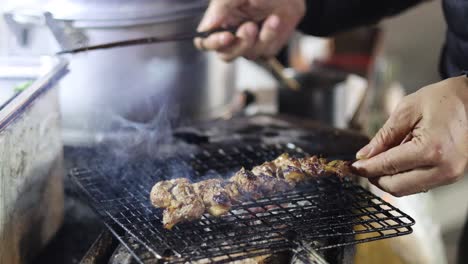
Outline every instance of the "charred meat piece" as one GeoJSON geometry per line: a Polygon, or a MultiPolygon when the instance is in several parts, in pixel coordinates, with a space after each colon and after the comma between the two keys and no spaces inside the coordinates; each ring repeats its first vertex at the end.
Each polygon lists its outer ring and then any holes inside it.
{"type": "Polygon", "coordinates": [[[276,167],[276,165],[272,162],[266,162],[261,165],[253,168],[252,171],[257,177],[259,182],[262,187],[262,193],[267,195],[269,194],[280,193],[291,189],[295,186],[284,179],[284,175],[282,171],[276,167]]]}
{"type": "Polygon", "coordinates": [[[334,160],[332,161],[327,163],[324,170],[328,172],[329,174],[333,174],[338,176],[341,178],[343,178],[347,176],[355,176],[355,175],[354,171],[351,166],[351,162],[347,161],[339,160],[334,160]]]}
{"type": "Polygon", "coordinates": [[[243,197],[248,198],[257,199],[262,197],[261,187],[259,182],[257,176],[252,173],[252,172],[247,170],[243,167],[241,170],[236,173],[233,177],[231,177],[229,181],[233,182],[237,184],[239,190],[243,197]]]}
{"type": "Polygon", "coordinates": [[[353,175],[351,171],[351,167],[349,162],[336,160],[329,162],[323,158],[319,158],[316,156],[300,159],[300,162],[303,170],[309,175],[313,177],[323,177],[327,176],[336,175],[342,178],[346,176],[350,176],[353,175]]]}
{"type": "Polygon", "coordinates": [[[299,159],[300,164],[303,171],[310,176],[315,177],[323,176],[325,171],[324,168],[326,164],[326,160],[324,163],[324,159],[321,159],[316,156],[311,157],[299,159]]]}
{"type": "Polygon", "coordinates": [[[333,171],[331,171],[327,170],[328,166],[327,165],[328,161],[324,158],[319,158],[320,169],[318,175],[320,177],[331,176],[333,173],[333,171]]]}
{"type": "Polygon", "coordinates": [[[261,175],[257,175],[257,181],[260,187],[260,191],[261,191],[263,195],[270,195],[284,192],[290,190],[295,186],[291,184],[284,180],[268,176],[264,174],[259,174],[261,175]]]}
{"type": "Polygon", "coordinates": [[[236,183],[242,195],[246,196],[246,198],[258,199],[266,195],[282,192],[289,190],[294,187],[285,180],[276,178],[276,172],[273,174],[270,169],[264,170],[265,167],[254,170],[258,174],[256,174],[243,168],[232,177],[231,176],[230,182],[236,183]]]}
{"type": "Polygon", "coordinates": [[[288,182],[294,185],[298,183],[302,182],[306,180],[306,176],[305,172],[301,169],[301,164],[298,159],[289,157],[289,154],[285,153],[280,156],[276,159],[273,162],[277,168],[277,176],[284,178],[288,182]]]}
{"type": "Polygon", "coordinates": [[[283,176],[286,181],[291,183],[291,184],[295,185],[306,180],[306,176],[304,172],[299,168],[294,166],[286,166],[281,168],[283,176]]]}
{"type": "Polygon", "coordinates": [[[226,214],[230,209],[232,205],[230,196],[223,186],[223,180],[217,179],[211,179],[209,180],[203,181],[193,184],[194,190],[202,200],[208,213],[214,216],[220,216],[226,214]]]}
{"type": "Polygon", "coordinates": [[[270,177],[277,178],[278,176],[276,173],[277,168],[275,164],[272,162],[266,162],[262,164],[262,165],[254,167],[252,170],[253,173],[258,176],[259,175],[265,175],[270,177]]]}
{"type": "Polygon", "coordinates": [[[150,194],[150,198],[153,205],[158,208],[166,208],[170,206],[173,199],[172,192],[171,194],[171,190],[175,185],[175,180],[171,180],[173,181],[162,181],[157,183],[152,189],[150,194]]]}
{"type": "Polygon", "coordinates": [[[242,201],[242,194],[238,185],[236,182],[226,181],[225,180],[222,184],[222,186],[229,196],[231,200],[232,203],[237,203],[242,201]]]}
{"type": "Polygon", "coordinates": [[[151,193],[152,203],[157,207],[163,207],[167,209],[163,213],[163,223],[165,228],[170,229],[177,223],[195,220],[200,218],[205,213],[205,207],[203,202],[197,194],[196,194],[192,185],[187,179],[177,179],[167,182],[161,182],[154,186],[151,193]]]}
{"type": "Polygon", "coordinates": [[[177,208],[172,207],[166,208],[163,213],[163,224],[165,228],[170,230],[174,226],[179,223],[184,222],[189,222],[195,220],[200,219],[203,214],[204,214],[205,210],[202,203],[195,202],[197,203],[191,203],[185,204],[177,208]]]}

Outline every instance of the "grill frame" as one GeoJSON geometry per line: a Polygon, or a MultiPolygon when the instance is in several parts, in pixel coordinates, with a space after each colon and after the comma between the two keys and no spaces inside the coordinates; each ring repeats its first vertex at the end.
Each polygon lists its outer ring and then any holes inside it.
{"type": "Polygon", "coordinates": [[[154,263],[159,258],[168,263],[183,263],[196,260],[209,260],[213,262],[221,263],[294,249],[321,250],[410,234],[415,221],[409,216],[347,179],[343,183],[334,177],[326,178],[284,194],[263,198],[258,201],[250,201],[234,207],[226,217],[214,218],[205,215],[202,220],[178,225],[171,231],[165,230],[160,222],[162,210],[153,208],[149,201],[149,190],[157,181],[167,179],[160,176],[168,171],[170,175],[186,174],[199,180],[216,176],[226,176],[243,166],[250,168],[266,160],[270,160],[284,152],[297,156],[307,155],[304,151],[293,144],[285,144],[248,146],[240,147],[231,145],[211,144],[200,149],[199,153],[165,158],[161,162],[139,157],[139,164],[130,158],[123,164],[117,163],[122,160],[104,151],[88,151],[79,155],[90,158],[79,163],[77,168],[70,171],[70,176],[80,188],[92,207],[106,225],[127,248],[140,263],[154,263]],[[253,208],[265,207],[273,204],[277,206],[268,210],[252,212],[253,208]],[[268,239],[258,233],[275,235],[268,239]],[[234,228],[232,234],[225,231],[227,227],[234,228]],[[228,237],[231,245],[222,245],[228,237]],[[136,178],[135,171],[143,172],[136,178]],[[360,226],[361,230],[354,230],[354,226],[360,226]],[[339,213],[345,210],[351,210],[346,214],[339,213]],[[130,169],[136,170],[129,175],[130,169]],[[214,241],[206,241],[209,237],[214,241]],[[319,225],[324,220],[326,224],[319,225]]]}

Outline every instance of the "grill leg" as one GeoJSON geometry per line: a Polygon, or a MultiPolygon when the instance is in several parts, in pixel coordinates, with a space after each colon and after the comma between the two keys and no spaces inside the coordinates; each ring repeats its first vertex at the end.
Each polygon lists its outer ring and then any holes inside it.
{"type": "Polygon", "coordinates": [[[110,231],[104,230],[99,236],[85,255],[80,262],[80,264],[96,264],[107,263],[115,248],[117,247],[118,243],[110,231]]]}
{"type": "Polygon", "coordinates": [[[468,245],[468,216],[465,225],[464,230],[460,239],[458,251],[458,259],[457,263],[460,264],[464,264],[468,263],[468,249],[467,251],[468,245]]]}

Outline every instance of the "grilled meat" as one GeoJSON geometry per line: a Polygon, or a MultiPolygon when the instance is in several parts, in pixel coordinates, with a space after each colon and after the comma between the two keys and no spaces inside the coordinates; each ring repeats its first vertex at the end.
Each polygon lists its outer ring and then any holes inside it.
{"type": "Polygon", "coordinates": [[[302,170],[301,165],[298,159],[290,157],[288,153],[283,154],[273,161],[277,169],[277,174],[280,178],[284,178],[288,182],[294,185],[298,183],[306,181],[306,173],[302,170]]]}
{"type": "Polygon", "coordinates": [[[239,190],[242,195],[241,199],[242,198],[247,198],[258,199],[262,197],[261,186],[259,181],[258,180],[257,176],[250,171],[245,169],[246,168],[242,168],[241,170],[237,172],[234,176],[229,179],[230,182],[233,182],[237,184],[239,190]]]}
{"type": "Polygon", "coordinates": [[[154,206],[167,209],[163,213],[163,221],[165,228],[170,229],[176,224],[180,222],[192,221],[193,220],[198,219],[205,213],[205,206],[202,200],[196,193],[191,183],[186,179],[176,179],[171,181],[161,182],[154,186],[151,195],[152,201],[154,206]]]}
{"type": "Polygon", "coordinates": [[[277,178],[277,169],[276,165],[272,162],[266,162],[261,165],[254,167],[252,170],[253,173],[258,176],[259,175],[265,175],[271,177],[277,178]]]}
{"type": "Polygon", "coordinates": [[[300,159],[301,167],[307,174],[317,177],[321,177],[333,175],[336,175],[341,178],[354,175],[354,173],[351,168],[351,163],[347,161],[338,160],[334,160],[329,162],[323,158],[319,158],[316,156],[311,156],[313,157],[300,159]]]}
{"type": "Polygon", "coordinates": [[[173,199],[172,192],[171,194],[171,190],[175,185],[177,180],[172,180],[170,181],[163,181],[159,182],[153,187],[151,192],[150,197],[152,204],[156,207],[162,208],[166,208],[170,206],[173,199]]]}
{"type": "Polygon", "coordinates": [[[351,162],[347,161],[338,160],[334,160],[329,162],[324,166],[324,170],[326,171],[328,175],[332,174],[337,175],[342,178],[347,175],[349,176],[354,175],[354,173],[351,166],[351,162]]]}
{"type": "Polygon", "coordinates": [[[163,222],[165,227],[170,229],[177,223],[198,219],[206,212],[214,216],[220,216],[226,214],[231,208],[233,204],[240,203],[249,199],[259,199],[269,195],[286,192],[292,189],[297,185],[319,177],[334,175],[341,177],[352,174],[350,163],[345,161],[329,161],[315,156],[298,159],[291,157],[286,153],[274,160],[255,167],[250,171],[243,168],[228,180],[212,179],[192,184],[186,179],[177,179],[159,182],[151,190],[151,201],[154,206],[160,208],[165,208],[163,215],[163,222]]]}
{"type": "Polygon", "coordinates": [[[223,185],[223,180],[217,179],[212,179],[203,181],[193,184],[194,190],[202,200],[208,213],[214,216],[220,216],[228,212],[232,206],[231,201],[230,192],[226,191],[223,185]]]}
{"type": "Polygon", "coordinates": [[[247,198],[251,198],[256,199],[272,194],[289,190],[293,187],[285,180],[276,178],[277,173],[266,173],[255,171],[257,172],[249,171],[243,168],[233,176],[230,180],[230,182],[237,183],[241,192],[247,198]]]}
{"type": "Polygon", "coordinates": [[[269,194],[273,193],[282,192],[289,190],[294,187],[295,183],[294,181],[291,181],[291,174],[286,171],[287,178],[284,177],[285,173],[284,169],[288,169],[286,165],[283,169],[282,167],[277,167],[274,162],[266,162],[261,165],[253,168],[252,171],[259,179],[262,183],[263,187],[263,191],[265,194],[269,194]]]}
{"type": "Polygon", "coordinates": [[[324,176],[326,161],[324,163],[324,159],[321,159],[316,156],[311,156],[313,157],[299,159],[300,165],[301,163],[301,168],[304,172],[313,177],[317,177],[324,176]]]}
{"type": "Polygon", "coordinates": [[[262,194],[266,195],[270,195],[284,192],[292,189],[295,186],[282,179],[279,179],[262,174],[261,174],[257,176],[257,182],[259,183],[262,194]]]}
{"type": "Polygon", "coordinates": [[[242,201],[242,194],[239,187],[237,183],[229,181],[226,181],[222,183],[222,185],[228,194],[231,199],[231,200],[233,203],[237,203],[242,201]]]}

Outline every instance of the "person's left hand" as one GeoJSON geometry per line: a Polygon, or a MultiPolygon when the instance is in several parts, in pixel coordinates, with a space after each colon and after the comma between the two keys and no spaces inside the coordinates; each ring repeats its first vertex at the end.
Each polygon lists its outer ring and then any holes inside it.
{"type": "Polygon", "coordinates": [[[449,79],[426,87],[404,98],[384,126],[371,141],[368,145],[359,151],[357,155],[358,161],[352,165],[372,183],[381,189],[397,197],[423,192],[433,188],[455,182],[463,176],[468,162],[468,79],[464,76],[449,79]]]}

